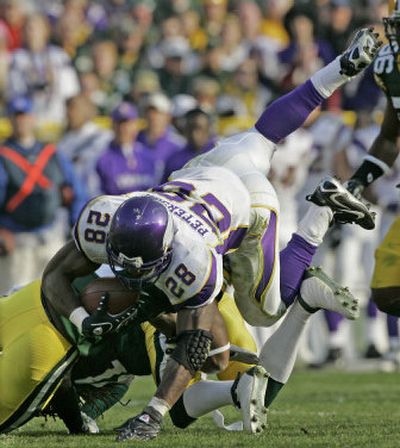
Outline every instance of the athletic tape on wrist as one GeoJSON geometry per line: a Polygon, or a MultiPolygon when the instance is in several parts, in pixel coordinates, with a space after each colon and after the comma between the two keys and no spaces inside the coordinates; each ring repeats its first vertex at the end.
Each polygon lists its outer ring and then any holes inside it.
{"type": "Polygon", "coordinates": [[[214,349],[209,351],[208,357],[211,357],[220,353],[222,353],[230,349],[231,346],[229,342],[228,344],[225,345],[214,349]]]}
{"type": "Polygon", "coordinates": [[[85,308],[81,306],[82,307],[75,308],[71,313],[69,316],[69,320],[77,327],[80,333],[82,333],[82,326],[83,320],[89,317],[89,313],[85,310],[85,308]]]}

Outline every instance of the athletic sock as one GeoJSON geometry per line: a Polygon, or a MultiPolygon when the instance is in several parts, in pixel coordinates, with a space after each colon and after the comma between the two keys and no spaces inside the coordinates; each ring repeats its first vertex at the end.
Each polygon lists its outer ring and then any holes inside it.
{"type": "Polygon", "coordinates": [[[261,350],[260,357],[261,364],[275,381],[285,384],[290,376],[293,369],[297,354],[301,335],[311,314],[306,311],[296,299],[283,319],[281,324],[266,342],[261,350]]]}
{"type": "Polygon", "coordinates": [[[319,70],[311,76],[310,80],[315,88],[322,97],[327,98],[332,95],[334,91],[349,81],[349,77],[340,73],[341,69],[340,64],[340,55],[337,58],[324,67],[319,70]]]}
{"type": "Polygon", "coordinates": [[[317,249],[317,247],[311,244],[299,235],[295,233],[285,248],[280,253],[280,286],[282,299],[287,306],[291,305],[298,293],[304,272],[311,264],[312,259],[317,249]]]}
{"type": "Polygon", "coordinates": [[[193,418],[198,418],[214,410],[227,405],[234,405],[231,393],[231,389],[234,381],[200,381],[187,388],[183,395],[183,404],[188,415],[193,418]]]}
{"type": "Polygon", "coordinates": [[[301,236],[306,241],[312,245],[317,246],[321,244],[333,218],[333,213],[329,207],[321,207],[311,203],[306,213],[300,221],[298,227],[297,234],[301,236]]]}

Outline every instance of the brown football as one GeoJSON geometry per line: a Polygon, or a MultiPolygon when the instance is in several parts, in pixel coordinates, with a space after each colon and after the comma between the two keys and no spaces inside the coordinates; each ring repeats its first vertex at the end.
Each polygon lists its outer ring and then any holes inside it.
{"type": "Polygon", "coordinates": [[[117,278],[98,278],[86,286],[80,295],[80,299],[84,307],[89,313],[93,313],[97,309],[99,302],[104,294],[108,291],[109,295],[108,312],[112,315],[118,314],[125,310],[136,303],[139,295],[137,292],[131,291],[122,285],[117,278]]]}

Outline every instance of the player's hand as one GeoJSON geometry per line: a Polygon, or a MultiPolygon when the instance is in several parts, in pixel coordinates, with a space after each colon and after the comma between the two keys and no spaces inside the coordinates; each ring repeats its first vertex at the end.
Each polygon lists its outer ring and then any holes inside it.
{"type": "Polygon", "coordinates": [[[154,439],[159,433],[161,429],[162,415],[152,407],[147,406],[142,413],[128,420],[121,426],[117,430],[119,433],[116,440],[119,441],[138,440],[142,440],[144,441],[154,439]]]}
{"type": "Polygon", "coordinates": [[[82,321],[82,334],[87,337],[90,338],[98,336],[102,336],[109,333],[118,331],[136,318],[137,312],[136,304],[117,315],[110,315],[108,312],[109,293],[105,293],[100,300],[97,310],[92,314],[82,321]]]}

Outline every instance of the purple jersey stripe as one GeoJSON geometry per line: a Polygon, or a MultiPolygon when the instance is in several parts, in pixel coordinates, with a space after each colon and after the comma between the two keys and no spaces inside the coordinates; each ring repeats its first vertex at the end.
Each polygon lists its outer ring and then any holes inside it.
{"type": "Polygon", "coordinates": [[[277,143],[297,129],[302,125],[312,111],[321,104],[324,99],[315,88],[311,81],[309,80],[297,88],[272,103],[262,114],[255,125],[256,129],[268,139],[273,142],[277,143]]]}
{"type": "Polygon", "coordinates": [[[199,293],[182,304],[182,307],[197,307],[201,306],[207,302],[213,294],[215,290],[216,286],[217,270],[217,261],[213,253],[211,253],[211,268],[209,276],[205,284],[199,293]]]}
{"type": "Polygon", "coordinates": [[[275,212],[271,211],[270,219],[268,227],[261,239],[261,243],[264,267],[262,277],[259,283],[258,283],[255,295],[257,301],[260,302],[263,294],[268,287],[275,265],[275,257],[276,235],[276,230],[277,218],[275,212]]]}
{"type": "Polygon", "coordinates": [[[221,254],[225,254],[227,251],[231,251],[237,249],[240,245],[247,232],[248,228],[246,227],[240,227],[240,228],[233,230],[231,230],[228,236],[225,240],[223,244],[216,247],[216,249],[217,253],[221,254]]]}

